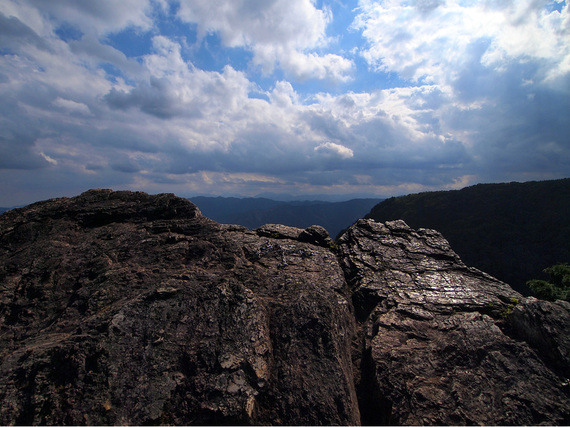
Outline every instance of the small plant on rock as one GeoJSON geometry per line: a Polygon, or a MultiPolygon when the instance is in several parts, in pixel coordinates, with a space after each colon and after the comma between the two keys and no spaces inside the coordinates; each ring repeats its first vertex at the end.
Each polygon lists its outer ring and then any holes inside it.
{"type": "Polygon", "coordinates": [[[512,313],[517,304],[521,301],[517,298],[512,298],[509,305],[502,311],[501,316],[502,318],[506,320],[512,313]]]}
{"type": "Polygon", "coordinates": [[[531,280],[527,282],[527,284],[533,292],[537,298],[553,301],[559,299],[570,301],[570,264],[565,263],[563,264],[558,264],[547,268],[543,270],[549,277],[549,281],[541,280],[531,280]]]}

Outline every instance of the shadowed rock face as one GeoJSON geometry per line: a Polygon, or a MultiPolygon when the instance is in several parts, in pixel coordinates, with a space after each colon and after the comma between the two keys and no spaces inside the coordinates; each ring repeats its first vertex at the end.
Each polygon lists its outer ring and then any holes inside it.
{"type": "Polygon", "coordinates": [[[56,199],[7,212],[0,217],[0,424],[389,424],[568,424],[570,405],[567,387],[569,348],[570,304],[524,299],[506,285],[477,270],[465,266],[437,231],[412,230],[399,220],[382,224],[367,219],[355,223],[335,244],[318,225],[304,230],[269,224],[253,231],[240,226],[220,225],[202,216],[193,204],[176,196],[93,190],[74,198],[56,199]]]}

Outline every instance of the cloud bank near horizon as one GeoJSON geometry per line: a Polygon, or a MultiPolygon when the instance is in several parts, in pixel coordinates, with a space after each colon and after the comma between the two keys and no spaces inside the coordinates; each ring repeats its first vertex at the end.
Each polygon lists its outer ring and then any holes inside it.
{"type": "Polygon", "coordinates": [[[69,0],[5,0],[0,5],[0,176],[3,182],[0,205],[14,205],[55,196],[75,194],[88,188],[107,187],[191,195],[199,194],[252,196],[259,193],[389,195],[428,190],[460,188],[474,183],[558,178],[570,176],[570,15],[567,1],[459,1],[429,0],[403,1],[217,0],[182,2],[164,0],[76,2],[69,0]]]}

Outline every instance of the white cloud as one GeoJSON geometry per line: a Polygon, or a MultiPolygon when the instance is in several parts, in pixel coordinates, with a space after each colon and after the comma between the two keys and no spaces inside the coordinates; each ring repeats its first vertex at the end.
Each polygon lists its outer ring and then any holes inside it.
{"type": "Polygon", "coordinates": [[[324,43],[325,29],[330,17],[326,10],[318,10],[311,0],[195,0],[191,2],[180,2],[179,17],[188,22],[198,23],[198,30],[202,36],[209,32],[218,32],[226,45],[234,47],[260,43],[268,45],[272,44],[290,46],[294,48],[303,48],[312,47],[324,43]]]}
{"type": "Polygon", "coordinates": [[[230,192],[253,195],[261,191],[320,192],[369,192],[383,195],[426,189],[451,188],[479,181],[565,176],[570,164],[568,140],[570,125],[564,113],[569,110],[568,86],[559,83],[568,78],[567,32],[568,6],[560,13],[531,8],[525,15],[511,2],[495,2],[495,7],[464,6],[452,1],[423,0],[405,8],[398,2],[362,2],[359,24],[370,44],[364,54],[373,66],[418,80],[415,85],[343,93],[337,85],[334,93],[304,94],[290,77],[345,80],[355,65],[337,53],[327,53],[326,29],[331,15],[310,1],[197,1],[183,3],[180,12],[186,21],[197,22],[200,32],[216,31],[226,46],[241,46],[253,51],[253,61],[263,67],[281,66],[286,72],[278,81],[256,85],[250,69],[241,72],[229,65],[206,71],[187,59],[183,40],[156,34],[152,39],[152,50],[134,61],[107,43],[102,34],[129,26],[142,29],[154,26],[140,2],[130,18],[121,7],[120,15],[104,23],[112,4],[103,1],[103,6],[76,5],[65,12],[66,1],[54,1],[52,6],[6,0],[1,5],[0,47],[6,52],[0,58],[0,175],[5,183],[12,176],[29,186],[32,181],[70,189],[71,195],[85,188],[107,186],[157,191],[230,192]],[[81,39],[64,41],[55,36],[55,28],[67,19],[87,30],[81,39]],[[547,38],[510,45],[507,39],[520,30],[547,38]],[[117,75],[109,76],[102,64],[114,65],[117,75]],[[503,4],[510,4],[512,16],[506,16],[503,4]],[[263,99],[250,98],[252,93],[262,95],[263,99]]]}
{"type": "Polygon", "coordinates": [[[51,103],[56,107],[61,108],[72,113],[78,113],[84,115],[91,115],[90,111],[88,106],[82,103],[67,99],[65,99],[58,97],[51,103]]]}
{"type": "Polygon", "coordinates": [[[204,117],[208,120],[217,115],[221,118],[229,112],[239,111],[243,103],[248,101],[247,93],[253,86],[243,73],[236,71],[230,66],[226,66],[221,73],[200,70],[184,60],[180,53],[181,45],[163,36],[157,36],[152,39],[155,52],[142,57],[142,61],[145,71],[135,86],[121,85],[112,89],[104,98],[111,107],[124,110],[134,108],[159,118],[190,117],[196,120],[204,117]]]}
{"type": "Polygon", "coordinates": [[[15,18],[17,19],[32,30],[38,35],[43,36],[49,36],[52,31],[52,25],[44,19],[44,17],[38,9],[25,2],[21,2],[13,0],[6,0],[0,4],[0,13],[4,14],[7,18],[15,18]]]}
{"type": "MultiPolygon", "coordinates": [[[[39,52],[29,45],[0,64],[0,72],[13,77],[2,93],[19,100],[20,108],[6,114],[5,119],[17,125],[25,118],[35,117],[34,134],[28,137],[29,143],[14,151],[11,158],[23,167],[51,166],[72,171],[87,180],[104,173],[119,173],[159,181],[166,176],[195,176],[202,171],[212,176],[270,176],[275,182],[309,186],[354,181],[354,170],[339,168],[339,161],[350,159],[359,168],[370,167],[374,170],[410,163],[409,153],[429,152],[433,144],[438,144],[429,157],[441,163],[457,161],[448,155],[437,138],[438,130],[414,114],[436,115],[434,106],[425,105],[436,89],[425,87],[333,96],[324,94],[317,96],[312,104],[301,98],[289,81],[278,81],[267,93],[268,101],[247,97],[252,90],[261,91],[244,74],[227,65],[221,72],[200,70],[183,58],[180,43],[163,36],[153,37],[154,51],[140,58],[140,64],[129,61],[119,52],[90,36],[85,36],[80,40],[66,43],[54,37],[45,39],[51,49],[39,52]],[[110,81],[99,65],[102,60],[110,62],[132,78],[130,82],[110,81]],[[88,120],[82,114],[92,113],[88,120]]],[[[245,189],[246,181],[232,178],[231,182],[245,189]]],[[[378,178],[377,172],[371,172],[371,187],[378,178]]],[[[311,66],[296,65],[298,73],[311,66]]],[[[337,57],[323,55],[334,64],[337,57]]],[[[266,178],[246,182],[270,182],[266,178]]],[[[316,35],[312,43],[320,43],[316,35]]],[[[301,54],[299,62],[307,58],[301,54]]]]}
{"type": "Polygon", "coordinates": [[[354,68],[354,62],[339,55],[333,54],[327,54],[320,56],[314,53],[303,53],[296,51],[292,51],[280,57],[279,62],[280,66],[286,70],[297,80],[317,79],[324,80],[326,79],[337,82],[345,82],[351,80],[351,72],[354,68]]]}
{"type": "Polygon", "coordinates": [[[345,81],[349,79],[354,66],[352,61],[336,54],[320,54],[314,50],[326,47],[329,41],[326,35],[326,28],[332,18],[329,9],[316,9],[314,1],[308,0],[194,0],[190,2],[180,2],[179,17],[186,22],[197,24],[200,38],[209,33],[217,33],[225,45],[231,47],[246,47],[254,53],[253,64],[260,67],[265,74],[270,74],[277,65],[296,79],[327,79],[335,81],[345,81]]]}
{"type": "Polygon", "coordinates": [[[47,162],[53,165],[57,165],[58,164],[56,160],[55,160],[49,156],[42,152],[39,152],[40,156],[44,158],[47,162]]]}
{"type": "Polygon", "coordinates": [[[348,159],[354,157],[354,151],[342,145],[330,142],[326,142],[321,144],[313,149],[317,152],[323,152],[332,154],[339,157],[343,159],[348,159]]]}
{"type": "Polygon", "coordinates": [[[111,0],[83,1],[67,0],[23,0],[19,3],[32,6],[45,15],[55,20],[59,24],[66,22],[75,24],[84,32],[101,36],[112,32],[116,32],[128,27],[133,27],[142,30],[147,30],[153,27],[152,19],[148,16],[152,9],[151,0],[122,0],[118,2],[111,0]]]}
{"type": "Polygon", "coordinates": [[[270,95],[270,99],[272,104],[277,105],[283,107],[291,107],[299,103],[299,97],[290,82],[284,81],[277,81],[274,88],[270,95]]]}
{"type": "Polygon", "coordinates": [[[537,59],[544,68],[543,79],[555,67],[557,74],[570,72],[567,66],[570,55],[570,32],[568,4],[559,12],[546,9],[547,1],[525,0],[510,2],[471,1],[467,3],[451,0],[444,2],[424,1],[420,2],[396,1],[376,2],[369,0],[360,0],[361,11],[354,26],[361,29],[370,46],[361,53],[370,64],[380,70],[396,72],[405,78],[440,84],[448,84],[454,81],[463,68],[473,61],[473,54],[478,54],[482,65],[500,70],[504,63],[512,60],[523,62],[537,59]]]}

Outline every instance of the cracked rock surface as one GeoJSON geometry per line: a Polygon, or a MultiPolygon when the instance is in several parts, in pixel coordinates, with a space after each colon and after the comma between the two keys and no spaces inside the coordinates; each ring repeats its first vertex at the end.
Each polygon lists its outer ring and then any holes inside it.
{"type": "Polygon", "coordinates": [[[507,285],[475,269],[466,267],[438,232],[431,230],[412,230],[402,221],[393,221],[382,224],[369,219],[357,221],[339,240],[340,258],[346,272],[361,329],[359,333],[362,345],[360,391],[362,398],[361,410],[364,423],[376,424],[447,425],[484,424],[488,425],[567,424],[569,419],[569,400],[567,382],[569,304],[562,302],[554,303],[525,300],[507,285]],[[555,374],[561,365],[566,371],[555,374]]]}
{"type": "Polygon", "coordinates": [[[74,198],[52,199],[0,215],[0,424],[294,424],[299,425],[418,424],[569,424],[570,404],[568,392],[570,304],[524,299],[507,285],[463,264],[440,234],[432,230],[413,230],[400,220],[383,224],[360,219],[335,243],[319,225],[303,230],[271,223],[252,231],[237,225],[220,225],[202,216],[194,204],[173,195],[92,190],[74,198]]]}

